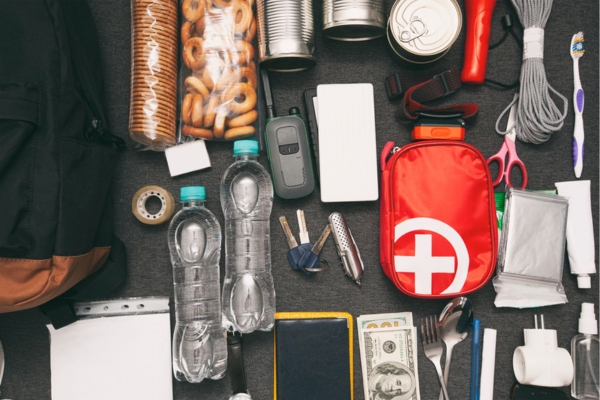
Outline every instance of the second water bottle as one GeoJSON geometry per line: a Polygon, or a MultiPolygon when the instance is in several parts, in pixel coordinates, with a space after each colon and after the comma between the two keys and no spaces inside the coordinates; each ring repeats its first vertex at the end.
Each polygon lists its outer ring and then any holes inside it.
{"type": "Polygon", "coordinates": [[[235,161],[226,171],[221,182],[221,203],[225,220],[225,237],[226,273],[222,292],[223,326],[230,331],[238,331],[244,334],[257,330],[270,331],[274,325],[275,305],[275,293],[271,269],[270,240],[270,224],[269,220],[273,201],[273,188],[270,176],[264,167],[257,162],[258,144],[255,140],[243,140],[234,142],[234,151],[235,161]]]}

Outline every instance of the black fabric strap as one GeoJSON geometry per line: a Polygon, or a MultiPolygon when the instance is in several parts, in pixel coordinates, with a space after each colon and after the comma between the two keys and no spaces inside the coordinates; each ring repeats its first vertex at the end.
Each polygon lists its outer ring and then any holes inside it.
{"type": "Polygon", "coordinates": [[[230,373],[231,389],[233,395],[240,393],[248,393],[243,362],[242,347],[242,337],[240,333],[236,332],[228,332],[227,336],[228,352],[228,361],[230,373]]]}

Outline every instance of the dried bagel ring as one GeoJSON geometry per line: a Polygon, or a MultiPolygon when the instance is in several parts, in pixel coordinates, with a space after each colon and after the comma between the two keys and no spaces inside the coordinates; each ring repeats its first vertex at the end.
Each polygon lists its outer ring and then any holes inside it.
{"type": "Polygon", "coordinates": [[[191,125],[197,128],[201,128],[203,123],[203,97],[199,94],[195,94],[193,97],[191,109],[191,125]]]}
{"type": "Polygon", "coordinates": [[[194,22],[198,20],[204,16],[205,6],[205,2],[202,0],[183,0],[182,5],[182,11],[185,18],[190,22],[194,22]]]}
{"type": "Polygon", "coordinates": [[[182,105],[182,119],[185,124],[190,125],[192,124],[192,107],[193,99],[194,95],[190,93],[186,94],[183,100],[182,105]]]}
{"type": "Polygon", "coordinates": [[[213,130],[216,139],[222,139],[224,134],[225,128],[225,123],[228,111],[227,107],[223,105],[220,105],[217,110],[217,112],[214,123],[213,130]]]}
{"type": "Polygon", "coordinates": [[[213,0],[215,5],[220,8],[225,8],[231,6],[231,4],[235,1],[233,0],[213,0]]]}
{"type": "Polygon", "coordinates": [[[256,73],[249,67],[240,67],[236,72],[236,81],[250,84],[256,91],[257,89],[257,83],[258,85],[256,73]]]}
{"type": "Polygon", "coordinates": [[[247,113],[231,119],[226,123],[229,128],[233,128],[245,126],[252,124],[257,118],[259,113],[255,110],[251,110],[251,111],[247,113]]]}
{"type": "Polygon", "coordinates": [[[188,40],[184,47],[184,61],[187,67],[192,70],[196,70],[200,68],[205,64],[206,60],[206,55],[203,50],[203,45],[204,39],[197,37],[193,37],[188,40]]]}
{"type": "Polygon", "coordinates": [[[233,64],[243,65],[247,65],[253,60],[254,56],[254,47],[248,42],[243,40],[235,41],[235,51],[231,55],[233,64]]]}
{"type": "Polygon", "coordinates": [[[152,225],[157,225],[165,222],[171,218],[175,208],[175,202],[172,195],[166,190],[157,186],[145,186],[136,192],[132,200],[132,211],[135,217],[142,223],[152,225]],[[146,203],[150,197],[155,197],[159,199],[161,203],[161,208],[157,213],[151,214],[146,207],[146,203]]]}
{"type": "Polygon", "coordinates": [[[238,127],[230,129],[226,131],[224,136],[225,140],[236,140],[248,137],[254,134],[255,130],[253,126],[244,126],[242,127],[238,127]]]}
{"type": "Polygon", "coordinates": [[[251,42],[254,38],[256,34],[257,30],[257,28],[256,19],[253,18],[249,28],[245,33],[243,37],[243,41],[251,42]]]}
{"type": "Polygon", "coordinates": [[[189,136],[197,137],[205,139],[213,139],[213,132],[210,130],[201,128],[197,128],[189,126],[188,127],[187,125],[182,127],[182,133],[189,136]]]}
{"type": "Polygon", "coordinates": [[[210,93],[203,81],[197,77],[193,76],[189,76],[189,77],[185,79],[185,84],[187,92],[194,92],[200,94],[205,98],[209,97],[210,93]]]}
{"type": "Polygon", "coordinates": [[[234,33],[239,34],[246,32],[250,27],[253,17],[253,13],[250,5],[246,1],[240,0],[236,0],[231,3],[232,5],[231,11],[234,18],[234,33]]]}
{"type": "Polygon", "coordinates": [[[206,107],[204,114],[204,126],[205,128],[209,128],[213,126],[216,115],[216,111],[219,104],[219,97],[215,96],[214,96],[212,97],[211,97],[206,107]]]}
{"type": "Polygon", "coordinates": [[[196,36],[195,24],[191,22],[187,21],[183,23],[181,30],[181,41],[184,46],[188,41],[192,37],[196,36]]]}
{"type": "Polygon", "coordinates": [[[222,95],[222,103],[228,106],[232,113],[237,114],[245,114],[254,109],[257,99],[256,91],[252,87],[252,86],[246,83],[237,83],[230,86],[222,95]]]}

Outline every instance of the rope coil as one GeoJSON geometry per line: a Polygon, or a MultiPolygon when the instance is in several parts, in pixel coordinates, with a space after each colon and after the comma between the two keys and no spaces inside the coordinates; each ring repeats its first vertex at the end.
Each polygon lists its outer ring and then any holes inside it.
{"type": "MultiPolygon", "coordinates": [[[[518,107],[516,119],[516,136],[520,141],[538,144],[546,142],[553,133],[560,130],[567,115],[568,100],[548,83],[545,72],[542,55],[535,52],[533,56],[528,51],[526,42],[523,52],[523,61],[520,79],[521,84],[519,94],[504,110],[500,115],[496,123],[496,131],[500,134],[507,134],[512,127],[508,127],[505,131],[499,130],[499,124],[505,113],[510,110],[513,104],[518,101],[518,107]],[[562,113],[551,97],[550,91],[563,100],[563,109],[562,113]]],[[[544,29],[550,13],[553,0],[511,0],[514,7],[525,30],[533,28],[532,32],[538,29],[544,29]]],[[[538,45],[543,49],[543,42],[538,45]]],[[[543,34],[540,39],[543,41],[543,34]]]]}

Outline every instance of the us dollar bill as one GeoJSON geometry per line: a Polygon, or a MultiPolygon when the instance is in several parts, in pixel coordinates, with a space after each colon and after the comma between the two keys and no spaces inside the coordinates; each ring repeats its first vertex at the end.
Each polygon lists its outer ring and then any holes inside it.
{"type": "Polygon", "coordinates": [[[400,313],[374,314],[370,315],[362,315],[357,318],[357,326],[359,331],[364,329],[396,327],[409,326],[413,326],[413,321],[412,312],[402,312],[400,313]]]}
{"type": "Polygon", "coordinates": [[[363,329],[359,331],[363,381],[365,399],[372,400],[420,400],[417,358],[417,343],[416,328],[411,326],[406,326],[397,328],[377,328],[363,329]]]}

